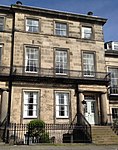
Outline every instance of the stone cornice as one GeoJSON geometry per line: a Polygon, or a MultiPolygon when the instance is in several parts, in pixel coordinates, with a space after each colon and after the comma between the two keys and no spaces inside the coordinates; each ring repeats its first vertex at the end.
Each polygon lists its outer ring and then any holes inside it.
{"type": "Polygon", "coordinates": [[[11,7],[4,6],[0,6],[0,11],[5,11],[3,10],[11,11],[11,9],[15,11],[16,12],[24,13],[28,13],[34,15],[41,15],[54,18],[55,17],[61,19],[73,20],[74,21],[86,22],[90,23],[88,22],[95,24],[95,23],[98,24],[96,23],[103,25],[106,23],[107,19],[96,16],[88,15],[79,14],[68,12],[61,11],[49,9],[44,8],[40,8],[28,6],[20,5],[11,5],[11,7]]]}

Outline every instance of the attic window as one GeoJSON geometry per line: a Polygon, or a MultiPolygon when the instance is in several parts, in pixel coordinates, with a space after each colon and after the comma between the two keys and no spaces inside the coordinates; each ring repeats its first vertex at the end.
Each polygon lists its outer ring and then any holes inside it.
{"type": "Polygon", "coordinates": [[[26,19],[26,31],[29,32],[35,32],[35,33],[39,32],[39,20],[33,19],[26,19]]]}
{"type": "Polygon", "coordinates": [[[65,23],[56,22],[55,25],[55,34],[61,36],[67,36],[67,24],[65,23]]]}
{"type": "Polygon", "coordinates": [[[82,27],[82,38],[85,39],[91,39],[92,37],[92,28],[90,27],[82,27]]]}

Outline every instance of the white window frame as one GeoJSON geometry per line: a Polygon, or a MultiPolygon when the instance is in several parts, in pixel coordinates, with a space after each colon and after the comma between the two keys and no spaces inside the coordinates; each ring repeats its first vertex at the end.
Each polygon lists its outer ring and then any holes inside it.
{"type": "Polygon", "coordinates": [[[92,27],[82,27],[82,38],[85,39],[92,39],[92,27]]]}
{"type": "Polygon", "coordinates": [[[118,88],[118,68],[115,68],[109,67],[108,70],[110,72],[111,76],[111,85],[112,87],[116,87],[117,86],[118,88]]]}
{"type": "Polygon", "coordinates": [[[67,50],[57,49],[56,48],[55,55],[55,73],[58,75],[67,75],[68,63],[68,54],[67,50]]]}
{"type": "Polygon", "coordinates": [[[83,52],[83,73],[84,77],[95,77],[95,54],[93,53],[83,52]]]}
{"type": "Polygon", "coordinates": [[[69,93],[65,92],[55,92],[55,104],[56,118],[69,118],[69,93]]]}
{"type": "Polygon", "coordinates": [[[113,46],[114,44],[113,49],[117,51],[118,51],[118,42],[113,42],[113,46]]]}
{"type": "Polygon", "coordinates": [[[0,31],[3,31],[4,29],[4,17],[0,17],[0,31]]]}
{"type": "Polygon", "coordinates": [[[39,67],[39,48],[37,47],[31,47],[27,46],[26,48],[25,46],[25,72],[28,73],[38,73],[39,67]]]}
{"type": "Polygon", "coordinates": [[[38,33],[39,31],[39,20],[38,19],[34,19],[26,18],[26,32],[38,33]],[[29,22],[30,22],[30,23],[29,24],[29,22]]]}
{"type": "Polygon", "coordinates": [[[67,36],[67,23],[65,23],[55,22],[55,35],[62,36],[67,36]]]}
{"type": "Polygon", "coordinates": [[[118,68],[108,67],[108,72],[110,73],[111,81],[111,94],[114,95],[118,95],[118,68]]]}
{"type": "Polygon", "coordinates": [[[37,91],[23,91],[23,101],[24,99],[23,104],[23,118],[37,118],[38,116],[38,108],[39,96],[39,92],[37,91]],[[32,101],[34,102],[28,102],[32,99],[30,97],[32,92],[33,96],[33,100],[32,101]],[[32,115],[28,115],[28,113],[32,113],[32,115]],[[28,108],[28,107],[32,107],[33,108],[28,108]]]}

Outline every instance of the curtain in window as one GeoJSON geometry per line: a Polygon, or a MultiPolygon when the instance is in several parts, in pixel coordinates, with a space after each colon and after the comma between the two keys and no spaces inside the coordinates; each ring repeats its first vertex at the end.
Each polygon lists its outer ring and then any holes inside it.
{"type": "Polygon", "coordinates": [[[38,61],[39,63],[38,56],[38,48],[26,48],[25,62],[26,70],[28,72],[38,72],[37,68],[38,70],[38,61]]]}

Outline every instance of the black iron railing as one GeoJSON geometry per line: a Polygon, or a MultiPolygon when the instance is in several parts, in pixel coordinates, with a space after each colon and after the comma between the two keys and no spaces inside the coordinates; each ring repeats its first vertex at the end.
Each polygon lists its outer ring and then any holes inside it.
{"type": "Polygon", "coordinates": [[[108,125],[110,125],[114,132],[118,135],[118,114],[117,113],[115,114],[107,114],[108,122],[107,126],[108,125]]]}
{"type": "Polygon", "coordinates": [[[63,143],[63,135],[68,131],[69,125],[70,124],[45,124],[44,128],[40,130],[39,126],[37,130],[34,130],[31,125],[30,128],[29,128],[27,124],[19,124],[11,123],[7,129],[8,131],[9,129],[9,137],[8,139],[9,143],[18,144],[26,144],[28,145],[34,143],[63,143]],[[35,132],[34,131],[38,132],[36,131],[38,130],[40,131],[40,135],[38,136],[34,136],[31,134],[35,132]]]}
{"type": "MultiPolygon", "coordinates": [[[[7,129],[9,132],[8,142],[14,144],[27,144],[27,145],[35,143],[63,143],[80,142],[84,142],[85,143],[89,141],[86,141],[86,136],[84,140],[85,141],[81,140],[76,140],[71,139],[71,136],[66,136],[68,135],[68,131],[70,126],[70,124],[45,124],[44,128],[40,130],[38,126],[38,130],[40,131],[40,134],[38,136],[34,136],[34,131],[38,131],[37,130],[34,130],[31,125],[30,129],[27,124],[17,124],[13,123],[8,126],[7,129]]],[[[76,124],[71,125],[71,130],[75,131],[77,130],[82,131],[83,129],[83,127],[76,124]]],[[[80,137],[82,133],[83,132],[79,132],[80,137]]],[[[77,134],[78,136],[78,133],[77,134]]]]}
{"type": "Polygon", "coordinates": [[[112,87],[113,86],[109,87],[109,93],[112,95],[118,95],[118,86],[112,87]]]}
{"type": "MultiPolygon", "coordinates": [[[[51,77],[56,78],[56,77],[73,79],[85,79],[96,80],[100,80],[109,81],[110,78],[109,73],[103,72],[89,72],[74,70],[64,70],[59,73],[56,69],[52,68],[37,68],[29,70],[25,69],[27,68],[23,66],[13,66],[13,71],[12,75],[26,76],[43,77],[51,77]]],[[[9,76],[10,72],[10,67],[6,66],[0,66],[0,76],[4,76],[5,75],[9,76]]]]}
{"type": "Polygon", "coordinates": [[[6,128],[7,124],[7,115],[2,122],[0,124],[0,130],[1,131],[0,134],[1,132],[0,137],[5,143],[6,137],[6,130],[7,126],[6,128]]]}
{"type": "Polygon", "coordinates": [[[68,78],[89,78],[94,79],[109,80],[109,74],[105,72],[89,72],[74,70],[64,70],[59,73],[56,69],[52,68],[36,68],[31,70],[27,70],[26,67],[22,66],[14,66],[13,69],[13,74],[16,75],[23,75],[21,76],[26,75],[36,76],[43,77],[57,77],[59,76],[65,78],[63,77],[68,78]]]}
{"type": "Polygon", "coordinates": [[[118,135],[118,118],[117,118],[113,120],[112,127],[113,131],[118,135]]]}
{"type": "Polygon", "coordinates": [[[80,113],[78,114],[76,114],[69,128],[68,133],[71,133],[72,135],[73,131],[72,129],[75,128],[76,134],[77,132],[77,128],[78,130],[81,134],[81,137],[79,137],[82,142],[82,139],[85,143],[85,141],[88,142],[92,142],[92,139],[91,126],[84,116],[80,113]]]}
{"type": "Polygon", "coordinates": [[[91,126],[84,116],[84,114],[83,116],[81,113],[77,114],[78,119],[76,120],[80,120],[79,124],[80,122],[80,125],[84,126],[84,131],[87,136],[88,139],[91,143],[92,141],[92,135],[91,130],[91,126]]]}

